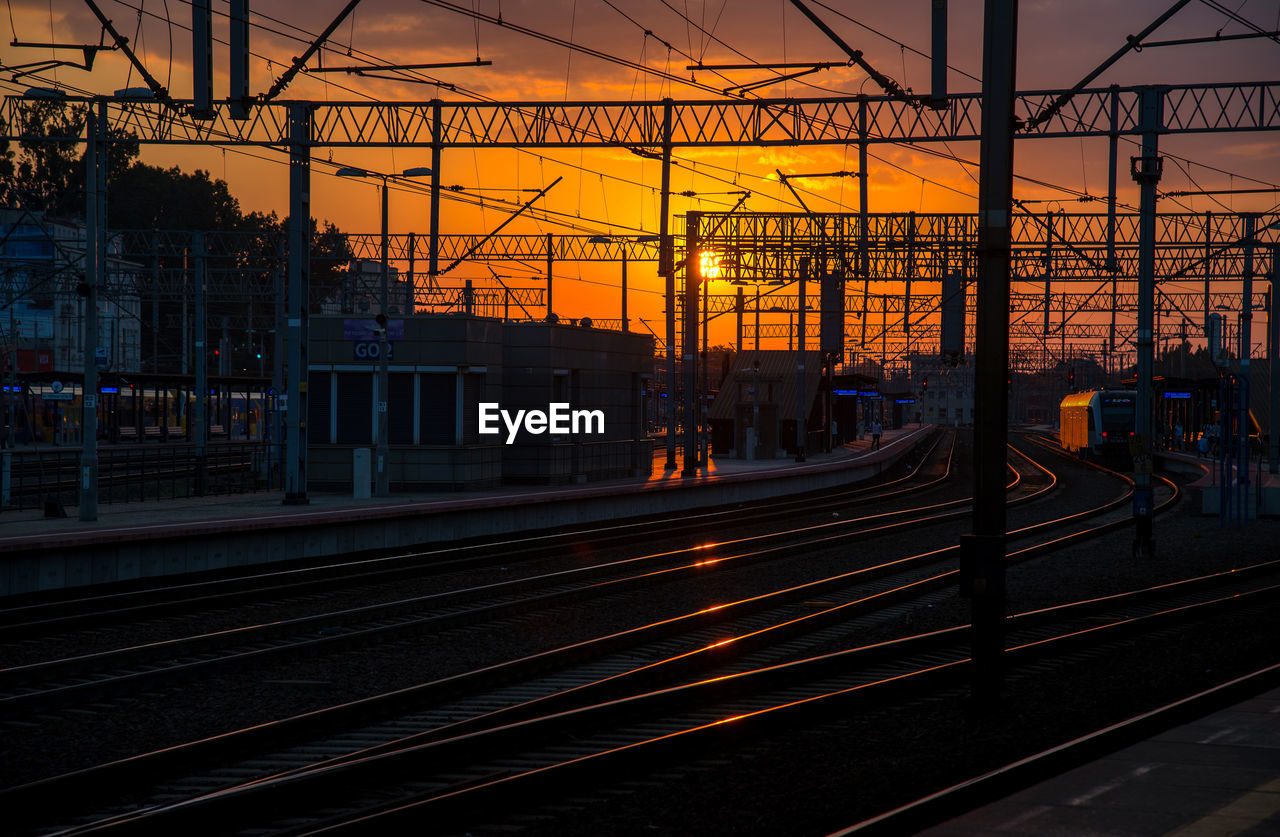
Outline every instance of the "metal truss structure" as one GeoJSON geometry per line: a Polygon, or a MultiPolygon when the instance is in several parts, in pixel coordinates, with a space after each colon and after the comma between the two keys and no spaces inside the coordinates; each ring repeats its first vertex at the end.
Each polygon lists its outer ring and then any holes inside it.
{"type": "MultiPolygon", "coordinates": [[[[936,351],[939,333],[940,281],[947,273],[971,277],[977,220],[975,214],[869,213],[866,228],[867,273],[859,275],[862,223],[858,214],[736,213],[706,216],[716,234],[703,238],[699,249],[712,255],[719,281],[708,296],[706,315],[716,318],[743,312],[742,339],[786,339],[795,326],[768,322],[756,331],[752,292],[740,300],[722,284],[762,285],[765,316],[797,311],[794,283],[804,260],[825,259],[831,274],[841,274],[845,287],[845,341],[852,351],[883,351],[885,363],[902,362],[912,353],[936,351]],[[893,282],[905,292],[885,293],[870,283],[893,282]]],[[[1136,271],[1138,220],[1134,214],[1048,212],[1015,214],[1010,339],[1016,345],[1048,347],[1025,355],[1036,368],[1108,341],[1107,350],[1124,353],[1131,340],[1138,301],[1133,285],[1136,271]]],[[[1203,283],[1203,292],[1157,289],[1169,323],[1191,322],[1196,336],[1210,311],[1244,311],[1240,288],[1252,244],[1254,273],[1267,274],[1271,249],[1280,243],[1280,215],[1254,215],[1254,236],[1245,235],[1246,214],[1207,213],[1158,215],[1155,269],[1156,282],[1203,283]]],[[[209,301],[261,302],[255,314],[243,307],[218,314],[230,330],[271,330],[284,267],[282,234],[204,232],[209,301]]],[[[603,263],[657,261],[659,248],[652,237],[558,235],[440,235],[437,258],[492,264],[513,262],[545,266],[546,260],[603,263]]],[[[416,234],[389,235],[389,260],[413,285],[416,310],[518,319],[539,318],[545,312],[546,288],[448,285],[428,275],[430,237],[416,234]]],[[[190,299],[194,287],[189,261],[195,235],[187,231],[126,231],[112,234],[113,255],[105,269],[103,292],[114,299],[132,295],[173,300],[190,299]]],[[[17,259],[1,259],[0,292],[8,299],[26,292],[37,264],[17,259]]],[[[380,234],[347,234],[346,245],[354,259],[380,260],[380,234]]],[[[68,266],[83,259],[83,246],[67,245],[53,280],[74,285],[81,273],[68,266]]],[[[816,338],[820,299],[815,289],[805,301],[814,316],[805,333],[816,338]]],[[[684,263],[683,229],[676,225],[677,264],[684,263]]],[[[1250,311],[1265,308],[1265,295],[1259,290],[1250,301],[1250,311]]],[[[970,318],[966,342],[973,343],[970,318]]],[[[170,312],[163,324],[174,326],[170,312]]]]}
{"type": "MultiPolygon", "coordinates": [[[[984,114],[982,93],[948,94],[926,109],[886,96],[657,102],[503,103],[254,102],[197,103],[101,97],[63,100],[89,104],[84,134],[90,171],[85,262],[86,305],[105,281],[105,149],[113,132],[126,132],[142,144],[272,146],[287,151],[289,160],[285,341],[286,383],[283,469],[286,503],[306,502],[306,371],[311,161],[315,148],[431,148],[432,171],[441,172],[440,157],[445,148],[625,148],[662,162],[658,273],[665,279],[668,398],[668,467],[675,467],[675,255],[669,224],[671,151],[684,147],[856,145],[864,173],[870,144],[979,140],[987,118],[999,118],[1003,130],[1024,138],[1110,137],[1110,191],[1113,200],[1119,136],[1141,136],[1142,154],[1133,172],[1142,189],[1137,258],[1139,379],[1150,378],[1151,318],[1155,304],[1153,253],[1158,244],[1154,190],[1159,178],[1158,135],[1280,130],[1280,82],[1120,87],[1066,91],[1013,91],[1011,65],[1008,71],[1010,112],[1001,105],[984,114]]],[[[10,96],[0,103],[0,137],[20,140],[28,109],[48,107],[48,97],[10,96]]],[[[1050,241],[1039,271],[1046,277],[1088,268],[1099,274],[1094,256],[1054,264],[1051,231],[1028,237],[1028,241],[1050,241]]],[[[699,277],[695,265],[687,271],[683,353],[692,359],[699,277]]],[[[431,183],[431,275],[437,274],[440,182],[431,183]]],[[[1010,222],[1007,209],[988,206],[979,223],[984,236],[997,229],[1002,242],[1010,222]]],[[[933,251],[937,271],[964,270],[967,249],[933,251]]],[[[92,519],[96,519],[96,455],[86,441],[84,484],[95,501],[92,519]]],[[[873,275],[867,242],[856,272],[869,282],[873,275]]],[[[860,204],[863,228],[869,227],[864,177],[860,204]]],[[[686,433],[686,470],[694,467],[691,435],[686,433]]],[[[1001,159],[1011,178],[1011,145],[1001,159]]],[[[909,226],[902,246],[915,247],[914,234],[909,226]]],[[[983,323],[992,323],[988,304],[978,312],[983,323]]],[[[1001,260],[999,273],[1020,277],[1016,263],[1008,272],[1001,260]]],[[[783,282],[785,261],[780,254],[777,274],[783,282]]],[[[199,286],[206,287],[202,253],[199,286]]],[[[86,362],[86,385],[96,373],[86,362]]],[[[1108,272],[1119,268],[1114,259],[1104,263],[1108,272]]],[[[1242,283],[1250,300],[1251,274],[1242,283]]],[[[903,269],[917,269],[916,259],[909,258],[903,269]]],[[[80,141],[81,135],[44,139],[80,141]]],[[[995,264],[984,249],[982,265],[995,264]]],[[[685,397],[697,388],[691,376],[685,397]]],[[[694,229],[700,247],[704,230],[694,229]]],[[[709,227],[709,240],[720,232],[709,227]]]]}
{"type": "MultiPolygon", "coordinates": [[[[202,120],[188,115],[193,102],[178,102],[176,108],[145,100],[112,99],[107,107],[110,126],[136,134],[142,142],[178,145],[239,145],[284,146],[292,143],[290,111],[301,107],[309,113],[309,144],[328,147],[463,148],[524,147],[680,147],[794,145],[978,140],[981,121],[980,93],[948,94],[945,108],[917,108],[897,98],[878,96],[691,101],[613,102],[444,102],[440,100],[395,103],[275,101],[255,104],[241,120],[230,103],[215,103],[202,120]]],[[[1280,82],[1158,86],[1164,115],[1164,134],[1280,129],[1280,82]]],[[[1019,92],[1014,108],[1025,124],[1020,136],[1049,138],[1140,134],[1142,86],[1083,89],[1049,119],[1034,125],[1034,118],[1065,92],[1060,90],[1019,92]]],[[[16,139],[27,99],[8,97],[0,108],[0,124],[7,138],[16,139]]],[[[67,102],[89,101],[68,96],[67,102]]]]}

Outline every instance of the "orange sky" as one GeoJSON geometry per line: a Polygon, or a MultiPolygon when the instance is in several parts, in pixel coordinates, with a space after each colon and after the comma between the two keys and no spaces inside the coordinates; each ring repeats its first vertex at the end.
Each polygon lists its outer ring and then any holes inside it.
{"type": "MultiPolygon", "coordinates": [[[[376,60],[403,63],[491,59],[493,66],[427,71],[459,91],[337,74],[299,76],[283,97],[320,100],[459,100],[476,96],[498,100],[605,100],[706,99],[709,93],[585,56],[412,0],[367,0],[336,31],[321,59],[325,67],[376,60]]],[[[709,63],[843,61],[844,55],[785,0],[530,0],[462,0],[460,5],[684,77],[689,55],[709,63]],[[699,24],[723,44],[696,30],[699,24]]],[[[506,232],[657,233],[660,165],[622,150],[459,150],[445,150],[441,183],[493,189],[535,189],[565,178],[539,205],[574,218],[574,229],[544,218],[517,219],[506,232]]],[[[1019,89],[1068,88],[1165,9],[1169,0],[1043,0],[1021,3],[1019,89]]],[[[698,198],[672,196],[671,212],[725,210],[737,196],[712,193],[749,189],[748,211],[793,211],[799,208],[774,174],[857,169],[856,148],[739,148],[678,150],[671,189],[699,192],[698,198]]],[[[1274,80],[1280,67],[1280,43],[1260,39],[1148,50],[1123,59],[1093,85],[1274,80]]],[[[871,211],[974,211],[977,187],[968,168],[905,148],[878,145],[869,173],[871,211]]],[[[132,42],[149,69],[179,97],[190,97],[190,6],[171,0],[172,28],[158,0],[102,1],[103,10],[132,42]]],[[[1243,133],[1165,138],[1160,149],[1198,162],[1189,172],[1200,188],[1217,189],[1260,185],[1206,167],[1280,184],[1280,135],[1243,133]]],[[[203,168],[228,182],[245,210],[287,211],[287,179],[280,153],[150,147],[142,155],[147,162],[203,168]]],[[[305,46],[278,33],[321,30],[345,3],[341,0],[255,2],[253,29],[252,91],[261,92],[305,46]]],[[[1016,151],[1017,173],[1094,195],[1106,194],[1107,142],[1100,140],[1022,140],[1016,151]]],[[[97,43],[100,27],[81,0],[12,0],[12,36],[23,41],[97,43]]],[[[374,184],[332,177],[332,168],[319,163],[313,168],[312,213],[350,231],[377,231],[379,202],[374,184]]],[[[558,264],[555,308],[564,316],[618,317],[617,265],[558,264]]],[[[811,7],[880,71],[919,91],[929,86],[926,60],[812,2],[811,7]]],[[[921,52],[929,52],[929,0],[894,3],[850,2],[827,4],[921,52]]],[[[980,65],[981,2],[951,0],[950,88],[976,92],[980,65]]],[[[64,66],[4,88],[10,92],[37,83],[99,93],[141,83],[120,53],[102,53],[92,73],[64,66]]],[[[878,92],[858,69],[841,67],[754,91],[759,96],[809,96],[878,92]]],[[[1192,4],[1158,32],[1161,39],[1245,32],[1245,28],[1200,4],[1192,4]]],[[[806,202],[816,211],[857,210],[857,181],[849,177],[800,181],[806,202]]],[[[333,151],[332,162],[389,172],[430,163],[426,150],[333,151]]],[[[631,269],[631,315],[657,324],[662,320],[656,264],[631,269]]],[[[443,201],[442,231],[481,234],[505,220],[506,213],[443,201]]],[[[421,194],[392,190],[390,220],[392,232],[427,232],[427,199],[421,194]]],[[[1020,182],[1014,193],[1028,200],[1060,199],[1054,207],[1076,212],[1083,207],[1061,190],[1020,182]]],[[[1238,12],[1266,30],[1280,29],[1280,5],[1247,0],[1238,12]]],[[[1219,198],[1232,209],[1267,210],[1280,201],[1273,194],[1219,198]]],[[[758,70],[729,73],[728,81],[702,70],[694,78],[719,87],[765,78],[758,70]]],[[[4,65],[41,60],[50,50],[4,48],[4,65]]],[[[226,96],[226,47],[215,46],[215,96],[226,96]]],[[[1165,190],[1198,188],[1178,167],[1166,165],[1165,190]]],[[[490,276],[483,264],[462,265],[450,276],[457,280],[490,276]]],[[[215,38],[226,38],[226,2],[215,0],[215,38]]],[[[1119,200],[1137,205],[1137,190],[1122,172],[1119,200]]],[[[1194,211],[1223,209],[1207,197],[1182,199],[1194,211]]],[[[951,143],[954,154],[976,160],[977,143],[951,143]]],[[[525,271],[515,266],[498,271],[517,278],[525,271]]],[[[516,200],[520,192],[489,193],[516,200]]],[[[1122,166],[1132,149],[1121,147],[1122,166]]]]}

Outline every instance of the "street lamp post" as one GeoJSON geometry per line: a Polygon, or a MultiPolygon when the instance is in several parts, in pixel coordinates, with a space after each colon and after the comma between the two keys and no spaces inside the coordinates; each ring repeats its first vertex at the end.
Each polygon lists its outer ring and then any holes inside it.
{"type": "MultiPolygon", "coordinates": [[[[342,167],[335,173],[339,176],[356,177],[376,177],[381,179],[381,211],[380,244],[381,254],[378,326],[379,351],[377,377],[377,399],[376,403],[377,431],[375,450],[375,477],[374,496],[387,498],[390,494],[388,432],[389,372],[388,364],[389,344],[389,246],[388,223],[388,180],[396,176],[372,172],[356,167],[342,167]]],[[[425,167],[416,167],[403,171],[402,176],[431,175],[432,169],[425,167]]],[[[411,292],[405,305],[411,313],[413,304],[411,292]]]]}

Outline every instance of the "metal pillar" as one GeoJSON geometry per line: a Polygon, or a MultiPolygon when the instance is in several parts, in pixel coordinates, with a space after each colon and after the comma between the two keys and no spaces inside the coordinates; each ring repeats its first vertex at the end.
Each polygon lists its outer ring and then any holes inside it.
{"type": "Polygon", "coordinates": [[[659,273],[664,277],[666,353],[666,456],[665,471],[673,471],[676,467],[676,357],[675,284],[674,249],[669,229],[670,168],[671,170],[673,99],[663,99],[662,155],[659,229],[659,273]]]}
{"type": "Polygon", "coordinates": [[[249,19],[249,0],[230,0],[229,21],[229,88],[228,97],[232,118],[243,119],[247,117],[247,102],[250,96],[249,46],[250,42],[249,19]]]}
{"type": "Polygon", "coordinates": [[[627,254],[625,246],[622,253],[621,270],[621,329],[624,333],[629,331],[629,322],[627,305],[628,301],[627,277],[628,261],[627,254]]]}
{"type": "Polygon", "coordinates": [[[1141,92],[1139,125],[1143,133],[1141,157],[1131,158],[1131,175],[1140,187],[1140,200],[1136,347],[1137,355],[1135,435],[1137,448],[1134,458],[1135,481],[1133,508],[1135,525],[1134,556],[1142,558],[1154,557],[1154,543],[1152,537],[1153,491],[1152,487],[1153,445],[1153,324],[1155,301],[1155,285],[1156,187],[1161,177],[1161,160],[1158,155],[1158,133],[1162,126],[1162,94],[1157,87],[1146,87],[1141,92]]]}
{"type": "Polygon", "coordinates": [[[1244,257],[1239,346],[1241,384],[1238,389],[1237,434],[1240,466],[1237,481],[1239,487],[1241,519],[1248,518],[1250,438],[1251,358],[1252,291],[1253,287],[1256,217],[1252,214],[1244,216],[1244,257]]]}
{"type": "Polygon", "coordinates": [[[696,400],[696,414],[699,442],[699,467],[705,471],[709,468],[709,433],[706,424],[706,399],[709,392],[709,340],[708,336],[709,322],[709,282],[700,277],[699,283],[702,291],[701,338],[700,364],[701,368],[701,383],[696,400]]]}
{"type": "Polygon", "coordinates": [[[439,268],[439,241],[440,185],[442,180],[441,159],[443,142],[442,103],[438,98],[431,101],[433,118],[433,128],[431,152],[431,166],[432,172],[430,206],[430,242],[429,265],[430,287],[435,290],[439,268]]]}
{"type": "Polygon", "coordinates": [[[98,345],[98,290],[105,276],[106,175],[108,167],[107,116],[107,101],[102,99],[95,102],[96,112],[91,107],[86,123],[87,144],[86,155],[86,237],[83,290],[84,304],[84,344],[82,406],[82,449],[80,466],[79,519],[85,523],[98,520],[98,479],[97,412],[98,390],[96,359],[96,349],[98,345]]]}
{"type": "Polygon", "coordinates": [[[869,278],[868,182],[867,101],[860,98],[858,114],[858,132],[860,139],[858,144],[859,162],[859,230],[858,253],[858,273],[863,279],[863,289],[859,344],[859,348],[865,348],[868,308],[869,278]]]}
{"type": "Polygon", "coordinates": [[[1108,182],[1107,257],[1106,266],[1111,275],[1111,296],[1109,336],[1107,357],[1108,363],[1107,375],[1110,375],[1110,361],[1116,351],[1116,321],[1118,302],[1117,286],[1118,282],[1118,267],[1115,250],[1117,177],[1119,90],[1118,86],[1112,85],[1110,89],[1110,117],[1108,182]]]}
{"type": "Polygon", "coordinates": [[[696,355],[698,343],[698,332],[700,268],[697,250],[699,235],[700,212],[689,212],[686,216],[686,242],[684,308],[684,331],[682,343],[682,352],[684,387],[683,407],[684,423],[684,460],[682,470],[682,477],[697,476],[698,446],[696,401],[697,393],[697,370],[696,355]]]}
{"type": "Polygon", "coordinates": [[[554,260],[553,245],[553,234],[547,232],[546,237],[546,305],[548,319],[550,319],[554,313],[553,306],[553,264],[554,260]]]}
{"type": "Polygon", "coordinates": [[[286,321],[284,276],[285,272],[285,241],[283,237],[276,237],[276,258],[272,273],[274,294],[273,306],[272,351],[272,375],[270,401],[271,418],[268,427],[268,445],[267,449],[269,486],[274,489],[282,485],[281,467],[283,462],[283,419],[281,397],[285,389],[285,347],[286,321]]]}
{"type": "Polygon", "coordinates": [[[735,349],[740,352],[743,351],[743,325],[745,302],[744,288],[740,286],[736,288],[734,308],[736,319],[736,336],[735,349]]]}
{"type": "Polygon", "coordinates": [[[212,48],[213,44],[212,21],[212,3],[208,0],[192,0],[193,76],[193,91],[194,109],[197,114],[209,113],[212,106],[212,48]]]}
{"type": "Polygon", "coordinates": [[[807,259],[802,259],[798,283],[797,301],[798,305],[797,316],[797,407],[796,449],[795,462],[805,462],[806,423],[805,418],[805,311],[806,275],[810,269],[814,269],[812,264],[806,264],[807,259]]]}
{"type": "Polygon", "coordinates": [[[307,325],[309,294],[309,203],[311,143],[310,128],[311,113],[309,104],[294,103],[289,106],[290,214],[288,219],[287,368],[287,389],[284,397],[285,421],[285,505],[308,504],[306,488],[307,453],[306,423],[307,341],[307,325]]]}
{"type": "Polygon", "coordinates": [[[1205,326],[1207,329],[1208,319],[1212,312],[1211,305],[1212,257],[1212,213],[1207,211],[1205,215],[1204,228],[1204,279],[1203,302],[1203,313],[1205,326]]]}
{"type": "Polygon", "coordinates": [[[1006,517],[1004,490],[1006,459],[1008,409],[1007,398],[1009,299],[1011,273],[1010,250],[1013,165],[1014,101],[1017,31],[1017,0],[986,0],[984,18],[982,137],[980,147],[977,290],[975,355],[974,504],[972,535],[962,536],[961,591],[971,598],[972,629],[973,693],[975,708],[988,709],[998,699],[1002,682],[1003,621],[1006,603],[1004,570],[1006,517]]]}
{"type": "Polygon", "coordinates": [[[207,471],[208,409],[208,362],[206,309],[207,297],[207,278],[206,245],[204,234],[196,231],[192,237],[191,280],[195,288],[194,354],[195,372],[195,394],[192,439],[195,445],[195,496],[203,496],[205,492],[207,471]]]}
{"type": "Polygon", "coordinates": [[[907,234],[907,257],[904,275],[904,304],[903,327],[905,344],[904,359],[910,358],[910,324],[911,302],[911,282],[914,275],[915,259],[916,211],[909,211],[907,221],[908,225],[907,234]]]}
{"type": "Polygon", "coordinates": [[[384,176],[381,191],[381,254],[380,277],[379,359],[378,363],[376,408],[377,416],[377,436],[375,452],[375,497],[389,497],[388,401],[389,378],[388,371],[389,255],[388,224],[388,183],[384,176]]]}
{"type": "Polygon", "coordinates": [[[1280,342],[1280,320],[1277,316],[1280,311],[1280,302],[1277,298],[1280,290],[1280,246],[1273,246],[1271,250],[1271,283],[1268,292],[1268,323],[1269,395],[1269,432],[1268,469],[1271,474],[1280,473],[1280,366],[1277,362],[1278,346],[1280,342]]]}
{"type": "Polygon", "coordinates": [[[932,62],[931,67],[931,87],[930,106],[940,108],[946,107],[947,95],[947,61],[948,5],[947,0],[932,0],[931,41],[932,62]]]}

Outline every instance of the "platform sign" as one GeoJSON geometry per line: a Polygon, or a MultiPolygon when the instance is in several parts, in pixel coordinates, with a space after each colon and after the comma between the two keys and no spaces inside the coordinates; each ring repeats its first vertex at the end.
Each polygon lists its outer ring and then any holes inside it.
{"type": "MultiPolygon", "coordinates": [[[[380,356],[380,342],[376,340],[372,341],[358,341],[353,343],[354,360],[377,360],[380,356]]],[[[394,343],[387,342],[387,360],[394,360],[394,343]]]]}
{"type": "Polygon", "coordinates": [[[94,354],[95,366],[100,369],[105,369],[108,365],[108,351],[107,347],[100,346],[95,348],[94,354]]]}
{"type": "MultiPolygon", "coordinates": [[[[379,338],[377,322],[373,319],[343,319],[343,339],[358,342],[377,342],[379,338]]],[[[404,319],[387,321],[387,337],[389,341],[404,339],[404,319]]]]}

